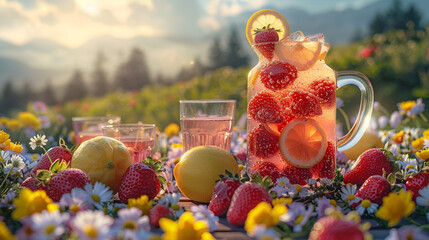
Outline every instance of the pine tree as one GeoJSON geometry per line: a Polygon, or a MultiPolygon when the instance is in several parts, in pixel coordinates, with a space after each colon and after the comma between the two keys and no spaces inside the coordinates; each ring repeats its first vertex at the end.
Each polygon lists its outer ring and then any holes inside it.
{"type": "Polygon", "coordinates": [[[249,59],[245,52],[243,51],[239,36],[238,37],[238,32],[236,28],[232,28],[230,32],[230,34],[227,47],[226,56],[226,65],[233,67],[231,68],[236,68],[244,66],[248,66],[249,60],[249,59]]]}
{"type": "Polygon", "coordinates": [[[220,39],[217,37],[215,37],[209,50],[209,68],[212,70],[225,66],[225,55],[223,50],[221,46],[220,39]]]}
{"type": "Polygon", "coordinates": [[[12,82],[14,82],[12,80],[8,80],[4,85],[0,100],[0,113],[5,114],[6,114],[11,110],[16,108],[19,97],[13,86],[12,82]]]}
{"type": "Polygon", "coordinates": [[[51,80],[48,80],[46,83],[45,87],[42,90],[40,96],[40,100],[41,100],[47,104],[48,106],[52,106],[56,104],[57,104],[57,100],[54,89],[53,89],[51,80]]]}
{"type": "Polygon", "coordinates": [[[72,76],[67,84],[66,89],[64,96],[64,102],[77,99],[81,99],[85,97],[87,94],[87,92],[83,76],[80,70],[76,69],[73,74],[73,76],[72,76]]]}
{"type": "Polygon", "coordinates": [[[92,76],[93,92],[95,96],[102,96],[108,93],[109,89],[109,83],[107,79],[107,74],[103,66],[106,60],[105,56],[102,52],[98,52],[96,58],[94,66],[94,70],[92,74],[92,76]]]}
{"type": "Polygon", "coordinates": [[[120,88],[128,91],[141,89],[144,86],[150,84],[150,74],[148,66],[146,62],[145,56],[142,50],[138,48],[133,48],[131,52],[128,60],[119,66],[116,72],[114,86],[116,88],[120,88]]]}
{"type": "Polygon", "coordinates": [[[421,29],[421,27],[422,13],[418,11],[418,9],[413,4],[409,6],[409,7],[406,12],[405,10],[404,16],[404,18],[407,22],[406,24],[412,23],[414,29],[421,29]]]}
{"type": "Polygon", "coordinates": [[[387,31],[388,27],[388,23],[386,18],[385,18],[384,14],[380,13],[376,13],[375,17],[374,17],[370,23],[369,27],[370,29],[370,34],[373,35],[379,33],[381,33],[387,31]]]}

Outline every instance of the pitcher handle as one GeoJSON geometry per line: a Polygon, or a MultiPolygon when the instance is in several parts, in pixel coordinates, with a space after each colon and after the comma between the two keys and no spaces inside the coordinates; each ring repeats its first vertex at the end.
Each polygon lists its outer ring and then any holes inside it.
{"type": "Polygon", "coordinates": [[[354,85],[358,87],[361,93],[359,112],[357,116],[356,120],[353,126],[347,134],[337,140],[337,147],[338,151],[343,151],[350,148],[356,144],[360,139],[363,135],[367,128],[370,122],[370,119],[373,108],[374,96],[373,89],[371,84],[367,77],[363,74],[359,72],[355,71],[340,71],[336,72],[337,82],[337,87],[340,88],[346,85],[354,85]]]}

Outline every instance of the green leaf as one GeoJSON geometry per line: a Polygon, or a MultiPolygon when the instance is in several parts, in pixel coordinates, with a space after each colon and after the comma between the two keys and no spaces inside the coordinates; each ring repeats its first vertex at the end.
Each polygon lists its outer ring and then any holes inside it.
{"type": "Polygon", "coordinates": [[[54,174],[60,171],[60,167],[59,162],[60,164],[60,160],[59,158],[55,160],[51,165],[49,169],[50,172],[54,174]]]}
{"type": "Polygon", "coordinates": [[[52,175],[50,171],[46,170],[38,170],[37,172],[36,179],[40,181],[46,181],[50,179],[51,175],[52,175]]]}
{"type": "Polygon", "coordinates": [[[67,165],[66,161],[61,161],[59,168],[59,171],[62,171],[68,167],[68,163],[67,165]]]}
{"type": "Polygon", "coordinates": [[[396,183],[396,177],[391,173],[390,173],[387,178],[387,180],[391,185],[392,183],[392,185],[396,183]]]}

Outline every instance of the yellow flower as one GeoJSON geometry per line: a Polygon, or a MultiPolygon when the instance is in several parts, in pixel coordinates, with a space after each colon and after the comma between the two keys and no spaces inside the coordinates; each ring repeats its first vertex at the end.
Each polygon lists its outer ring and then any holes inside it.
{"type": "Polygon", "coordinates": [[[10,144],[10,138],[9,140],[10,135],[6,133],[2,130],[0,130],[0,149],[6,149],[10,144]]]}
{"type": "Polygon", "coordinates": [[[5,125],[6,125],[6,124],[9,119],[10,118],[4,117],[0,117],[0,124],[5,125]]]}
{"type": "Polygon", "coordinates": [[[23,125],[34,129],[35,130],[40,130],[42,126],[40,120],[33,114],[29,112],[20,112],[18,115],[19,120],[20,120],[23,125]]]}
{"type": "Polygon", "coordinates": [[[412,108],[416,103],[416,101],[405,101],[400,103],[400,107],[405,111],[408,111],[412,109],[412,108]]]}
{"type": "Polygon", "coordinates": [[[402,143],[404,134],[404,131],[402,130],[396,134],[394,135],[396,136],[393,136],[392,140],[397,143],[399,144],[402,143]]]}
{"type": "Polygon", "coordinates": [[[209,233],[209,229],[206,222],[201,220],[195,221],[193,214],[190,212],[184,212],[181,216],[177,222],[166,218],[161,218],[159,222],[161,228],[164,232],[162,239],[171,240],[183,240],[187,239],[192,240],[214,240],[215,238],[209,233]]]}
{"type": "Polygon", "coordinates": [[[168,136],[169,137],[173,136],[174,135],[178,135],[178,134],[180,130],[179,126],[177,124],[173,123],[169,124],[164,130],[164,131],[168,136]]]}
{"type": "Polygon", "coordinates": [[[153,203],[153,201],[149,199],[147,195],[143,195],[138,198],[133,198],[128,200],[128,203],[127,207],[130,208],[135,207],[141,210],[143,215],[149,215],[149,212],[152,207],[153,203]]]}
{"type": "Polygon", "coordinates": [[[21,122],[15,119],[11,119],[7,121],[5,125],[10,129],[12,130],[16,130],[21,128],[22,126],[21,127],[21,122]]]}
{"type": "Polygon", "coordinates": [[[427,139],[429,139],[429,129],[426,129],[423,133],[423,137],[427,139]]]}
{"type": "Polygon", "coordinates": [[[411,144],[414,149],[420,150],[423,146],[424,142],[424,138],[422,137],[420,138],[415,139],[417,140],[412,141],[412,143],[411,144]]]}
{"type": "Polygon", "coordinates": [[[270,204],[265,202],[261,202],[254,208],[250,211],[247,217],[245,224],[245,229],[248,233],[252,233],[255,226],[262,224],[269,228],[278,224],[279,222],[279,217],[287,212],[287,207],[282,204],[276,204],[273,209],[270,204]]]}
{"type": "Polygon", "coordinates": [[[420,159],[425,160],[429,160],[429,147],[428,149],[424,149],[417,152],[416,154],[420,159]]]}
{"type": "Polygon", "coordinates": [[[16,207],[12,214],[13,219],[18,220],[25,217],[33,214],[42,212],[43,210],[47,210],[51,212],[55,211],[59,209],[58,205],[53,203],[52,199],[49,198],[44,190],[38,190],[34,192],[27,188],[24,188],[20,193],[19,198],[14,199],[13,203],[16,207]]]}
{"type": "Polygon", "coordinates": [[[6,225],[3,221],[0,221],[0,239],[7,240],[12,240],[16,239],[13,235],[9,230],[6,225]]]}
{"type": "Polygon", "coordinates": [[[288,198],[282,197],[280,198],[276,198],[272,200],[272,205],[274,206],[278,204],[290,204],[294,201],[293,200],[292,198],[288,198]]]}
{"type": "Polygon", "coordinates": [[[375,215],[379,218],[383,219],[388,221],[388,227],[392,227],[399,223],[402,218],[410,215],[414,210],[415,204],[412,200],[412,195],[411,191],[404,192],[402,189],[399,193],[392,192],[381,200],[383,201],[382,205],[376,213],[375,215]]]}
{"type": "Polygon", "coordinates": [[[15,153],[19,153],[23,150],[23,146],[21,144],[17,143],[10,142],[9,146],[4,149],[7,150],[9,149],[15,152],[15,153]]]}

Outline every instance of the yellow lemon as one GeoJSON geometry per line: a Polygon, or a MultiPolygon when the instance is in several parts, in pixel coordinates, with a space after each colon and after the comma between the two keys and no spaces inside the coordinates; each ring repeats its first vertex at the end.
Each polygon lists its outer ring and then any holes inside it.
{"type": "Polygon", "coordinates": [[[210,201],[213,191],[213,189],[216,184],[216,180],[220,179],[219,175],[224,174],[226,169],[234,175],[239,173],[239,167],[233,155],[229,152],[220,148],[212,146],[199,146],[188,151],[184,154],[179,162],[175,167],[173,173],[179,188],[184,195],[192,200],[204,203],[208,203],[210,201]]]}
{"type": "Polygon", "coordinates": [[[383,144],[380,138],[374,133],[370,131],[366,131],[362,137],[358,142],[357,144],[350,148],[344,151],[343,151],[349,159],[355,160],[365,151],[372,148],[382,148],[383,144]]]}
{"type": "Polygon", "coordinates": [[[129,152],[124,144],[117,140],[109,137],[99,136],[84,142],[77,148],[73,155],[71,162],[71,167],[80,169],[88,175],[93,185],[96,182],[100,182],[111,188],[115,194],[118,191],[122,176],[128,167],[133,163],[129,152]]]}

